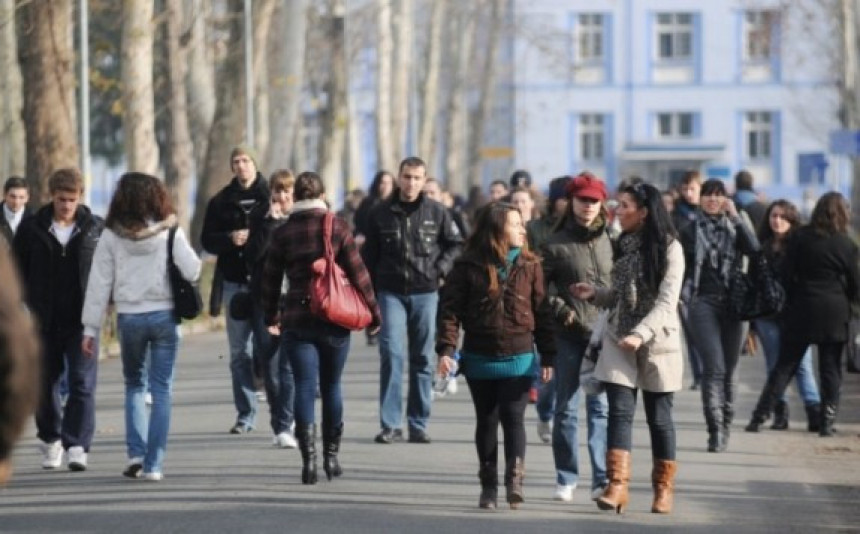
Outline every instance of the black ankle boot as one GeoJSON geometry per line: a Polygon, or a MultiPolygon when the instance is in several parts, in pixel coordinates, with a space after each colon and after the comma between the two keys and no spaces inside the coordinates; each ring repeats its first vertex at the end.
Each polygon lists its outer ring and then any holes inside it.
{"type": "Polygon", "coordinates": [[[805,407],[807,415],[808,421],[808,426],[807,428],[809,432],[819,432],[820,426],[820,415],[821,409],[820,404],[813,404],[805,407]]]}
{"type": "Polygon", "coordinates": [[[478,475],[481,485],[481,493],[479,499],[479,507],[483,509],[497,509],[498,487],[498,480],[497,465],[493,462],[486,462],[481,465],[478,475]]]}
{"type": "Polygon", "coordinates": [[[726,440],[723,429],[721,428],[709,432],[708,447],[708,452],[724,452],[726,449],[726,440]]]}
{"type": "Polygon", "coordinates": [[[343,422],[331,429],[324,429],[323,434],[323,456],[324,454],[323,468],[328,480],[341,476],[343,472],[338,460],[338,456],[343,428],[343,422]]]}
{"type": "Polygon", "coordinates": [[[316,484],[317,480],[316,450],[315,446],[316,432],[316,425],[297,425],[295,431],[301,454],[303,463],[301,478],[303,484],[316,484]]]}
{"type": "Polygon", "coordinates": [[[781,400],[777,402],[774,411],[774,419],[772,425],[769,427],[773,430],[786,430],[789,426],[789,407],[786,401],[781,400]]]}
{"type": "Polygon", "coordinates": [[[754,411],[750,421],[745,428],[745,432],[760,432],[762,426],[765,422],[767,420],[767,416],[764,415],[757,411],[754,411]]]}
{"type": "Polygon", "coordinates": [[[836,405],[832,404],[821,404],[819,436],[824,437],[834,437],[835,431],[833,427],[837,411],[836,405]]]}

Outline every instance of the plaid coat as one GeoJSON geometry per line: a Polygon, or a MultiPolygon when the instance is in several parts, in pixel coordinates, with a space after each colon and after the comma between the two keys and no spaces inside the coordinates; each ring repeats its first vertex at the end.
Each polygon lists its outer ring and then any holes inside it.
{"type": "MultiPolygon", "coordinates": [[[[311,264],[325,254],[322,238],[322,224],[326,208],[322,201],[298,201],[287,222],[277,228],[272,235],[262,277],[262,302],[266,325],[280,324],[282,328],[291,330],[317,327],[328,324],[311,314],[307,289],[311,280],[311,264]],[[282,277],[285,273],[289,282],[284,308],[279,317],[278,308],[282,277]]],[[[373,317],[370,329],[381,325],[381,315],[369,274],[362,260],[347,224],[342,218],[334,217],[331,241],[335,260],[345,272],[354,286],[362,292],[373,317]]]]}

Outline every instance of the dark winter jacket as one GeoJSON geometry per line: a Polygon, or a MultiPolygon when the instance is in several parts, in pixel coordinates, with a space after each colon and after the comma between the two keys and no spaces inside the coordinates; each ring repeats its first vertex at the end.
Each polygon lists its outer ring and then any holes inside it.
{"type": "Polygon", "coordinates": [[[569,291],[570,283],[587,282],[599,287],[609,287],[613,258],[612,244],[606,229],[606,225],[604,219],[599,219],[587,229],[575,221],[572,217],[568,217],[560,228],[547,238],[542,250],[544,276],[550,292],[549,302],[558,328],[563,329],[563,324],[571,310],[575,311],[576,319],[570,330],[588,340],[598,314],[598,309],[590,302],[573,298],[569,291]]]}
{"type": "Polygon", "coordinates": [[[422,193],[415,203],[405,204],[399,201],[399,193],[396,189],[391,197],[374,208],[369,215],[362,256],[374,282],[375,289],[405,295],[426,293],[438,290],[440,282],[451,269],[454,260],[461,252],[463,239],[447,208],[439,202],[429,199],[422,193]]]}
{"type": "Polygon", "coordinates": [[[22,277],[26,303],[36,316],[43,331],[58,332],[70,332],[82,329],[81,314],[94,252],[105,223],[100,217],[93,215],[88,207],[79,205],[75,217],[75,230],[66,246],[61,245],[51,230],[53,219],[53,204],[48,204],[40,209],[36,214],[21,223],[14,238],[14,251],[22,277]]]}
{"type": "MultiPolygon", "coordinates": [[[[4,238],[7,245],[11,248],[14,238],[14,233],[5,216],[5,202],[0,202],[0,244],[4,238]]],[[[32,212],[29,207],[25,207],[19,228],[22,223],[28,218],[32,216],[32,212]]]]}
{"type": "Polygon", "coordinates": [[[469,253],[457,259],[441,291],[437,317],[437,354],[452,356],[459,345],[459,334],[461,327],[465,333],[462,351],[488,356],[502,357],[532,352],[536,343],[541,359],[541,366],[549,367],[553,366],[556,349],[553,334],[552,320],[548,306],[542,268],[538,259],[525,259],[522,255],[518,256],[505,280],[500,282],[500,291],[496,297],[489,295],[490,278],[486,266],[469,253]]]}
{"type": "Polygon", "coordinates": [[[256,179],[248,189],[243,189],[236,178],[212,198],[207,206],[201,238],[202,247],[208,252],[217,256],[217,268],[222,273],[224,281],[247,284],[249,275],[247,268],[247,262],[244,256],[246,246],[236,246],[232,241],[231,232],[250,228],[250,212],[260,204],[267,205],[269,201],[269,190],[262,175],[258,173],[256,179]]]}
{"type": "Polygon", "coordinates": [[[851,316],[851,306],[860,302],[860,274],[858,270],[858,247],[845,233],[824,235],[815,231],[811,226],[805,226],[794,233],[787,244],[785,260],[782,264],[782,279],[785,283],[788,297],[782,317],[785,330],[801,334],[805,340],[811,344],[847,341],[848,326],[851,316]]]}
{"type": "Polygon", "coordinates": [[[246,245],[244,256],[247,262],[247,267],[250,278],[249,291],[255,302],[260,302],[262,291],[261,282],[265,260],[273,231],[287,221],[287,217],[276,219],[270,216],[270,206],[266,204],[260,204],[250,214],[249,239],[246,245]]]}

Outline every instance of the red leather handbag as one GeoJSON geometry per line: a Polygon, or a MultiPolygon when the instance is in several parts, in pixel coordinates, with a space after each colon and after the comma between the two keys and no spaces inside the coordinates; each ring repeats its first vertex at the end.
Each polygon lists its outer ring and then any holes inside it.
{"type": "Polygon", "coordinates": [[[372,315],[361,292],[354,287],[344,271],[335,261],[331,242],[334,215],[330,212],[326,212],[323,224],[324,256],[316,260],[312,265],[312,276],[309,287],[310,309],[315,316],[350,330],[360,330],[369,326],[372,321],[372,315]]]}

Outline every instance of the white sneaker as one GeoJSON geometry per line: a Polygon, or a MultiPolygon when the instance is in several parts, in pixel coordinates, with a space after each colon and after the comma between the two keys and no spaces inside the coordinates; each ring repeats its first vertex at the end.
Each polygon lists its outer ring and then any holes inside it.
{"type": "Polygon", "coordinates": [[[147,481],[154,482],[160,482],[163,478],[163,474],[160,472],[150,472],[148,473],[143,473],[143,479],[147,481]]]}
{"type": "Polygon", "coordinates": [[[607,485],[606,487],[605,485],[596,488],[591,491],[591,499],[592,501],[596,501],[603,495],[606,490],[607,485]]]}
{"type": "Polygon", "coordinates": [[[58,440],[52,443],[40,443],[40,449],[43,456],[42,467],[45,469],[55,469],[61,466],[64,451],[60,440],[58,440]]]}
{"type": "Polygon", "coordinates": [[[286,432],[282,432],[274,436],[273,442],[273,446],[281,448],[294,449],[298,447],[297,441],[294,436],[290,433],[286,432]]]}
{"type": "Polygon", "coordinates": [[[84,471],[87,467],[87,454],[81,446],[73,446],[68,449],[68,468],[72,471],[84,471]]]}
{"type": "Polygon", "coordinates": [[[547,421],[548,422],[539,421],[537,425],[537,432],[540,439],[543,443],[547,444],[551,443],[552,437],[552,426],[551,422],[547,421]]]}
{"type": "Polygon", "coordinates": [[[151,392],[146,392],[144,398],[145,405],[151,406],[153,403],[153,398],[151,392]]]}
{"type": "Polygon", "coordinates": [[[255,393],[258,403],[263,403],[267,402],[267,399],[265,391],[259,391],[259,390],[255,393]]]}
{"type": "Polygon", "coordinates": [[[448,382],[446,392],[449,395],[453,395],[457,393],[458,391],[458,381],[456,376],[448,382]]]}
{"type": "Polygon", "coordinates": [[[566,485],[558,484],[556,488],[553,498],[555,501],[570,502],[573,500],[573,492],[577,485],[566,485]]]}

